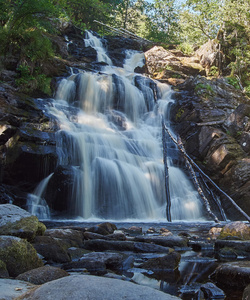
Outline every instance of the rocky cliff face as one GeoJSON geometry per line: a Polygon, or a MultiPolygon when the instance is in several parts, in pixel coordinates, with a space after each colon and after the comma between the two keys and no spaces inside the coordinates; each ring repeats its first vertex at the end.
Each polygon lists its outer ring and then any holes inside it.
{"type": "MultiPolygon", "coordinates": [[[[172,120],[176,130],[180,135],[188,153],[214,181],[232,197],[249,215],[250,213],[249,197],[250,191],[250,132],[250,105],[249,100],[243,93],[232,86],[223,78],[212,78],[204,77],[210,73],[211,65],[220,66],[220,57],[216,45],[212,44],[204,53],[198,52],[196,56],[189,57],[176,50],[167,51],[160,47],[153,47],[145,53],[146,65],[137,72],[147,72],[151,78],[172,84],[174,88],[176,101],[172,108],[172,120]]],[[[2,81],[0,85],[0,132],[1,186],[2,195],[0,199],[0,203],[12,202],[25,208],[26,202],[25,193],[31,192],[40,180],[56,169],[57,161],[57,156],[55,144],[56,121],[51,119],[46,113],[45,104],[50,102],[50,98],[34,99],[26,95],[20,94],[14,83],[15,74],[13,70],[2,70],[0,77],[2,81]]],[[[91,48],[84,45],[83,37],[79,31],[73,27],[67,25],[62,31],[61,36],[57,36],[53,41],[61,58],[56,58],[43,66],[45,74],[56,77],[52,80],[52,90],[55,90],[58,82],[61,77],[70,73],[70,68],[74,68],[98,70],[100,64],[96,63],[96,52],[91,48]]],[[[137,42],[127,39],[109,37],[105,41],[110,55],[115,65],[120,66],[125,56],[125,48],[141,50],[142,46],[137,42]]]]}
{"type": "Polygon", "coordinates": [[[249,131],[250,127],[250,101],[241,91],[236,89],[228,83],[227,79],[222,77],[215,78],[203,76],[209,73],[211,66],[219,66],[220,63],[219,58],[224,56],[218,51],[218,47],[211,42],[206,45],[193,56],[188,58],[172,51],[167,51],[160,47],[156,47],[146,52],[148,69],[152,77],[175,85],[175,103],[172,108],[172,120],[175,125],[176,131],[181,137],[187,152],[214,181],[237,202],[237,204],[250,214],[249,198],[250,190],[250,174],[249,169],[250,165],[250,135],[249,131]]]}

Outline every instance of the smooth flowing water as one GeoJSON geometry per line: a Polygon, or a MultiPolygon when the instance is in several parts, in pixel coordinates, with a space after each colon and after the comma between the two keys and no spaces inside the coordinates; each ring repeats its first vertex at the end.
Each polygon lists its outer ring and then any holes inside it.
{"type": "MultiPolygon", "coordinates": [[[[125,220],[146,220],[155,221],[166,220],[166,202],[164,169],[162,149],[162,133],[161,116],[168,125],[169,107],[173,101],[171,89],[168,85],[156,82],[133,72],[136,66],[142,66],[144,61],[144,55],[135,51],[129,52],[122,68],[113,67],[112,63],[99,39],[90,33],[85,41],[86,45],[93,47],[98,52],[98,61],[103,61],[109,64],[98,73],[80,72],[62,80],[58,88],[53,105],[47,108],[50,114],[56,118],[60,128],[57,134],[57,150],[60,166],[72,166],[72,183],[69,198],[71,215],[88,220],[94,219],[125,220]]],[[[172,220],[203,220],[202,204],[197,193],[185,172],[174,163],[171,154],[175,155],[175,148],[172,144],[168,161],[172,220]]],[[[44,192],[39,191],[40,195],[36,194],[40,197],[44,192]]]]}

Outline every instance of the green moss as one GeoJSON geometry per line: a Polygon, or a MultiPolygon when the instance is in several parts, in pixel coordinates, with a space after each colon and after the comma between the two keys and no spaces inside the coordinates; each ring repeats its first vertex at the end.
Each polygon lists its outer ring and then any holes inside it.
{"type": "Polygon", "coordinates": [[[36,251],[32,245],[25,240],[17,238],[6,237],[2,237],[0,240],[0,259],[5,263],[10,276],[16,277],[18,275],[31,269],[43,266],[42,260],[38,256],[36,251]]]}
{"type": "Polygon", "coordinates": [[[223,228],[218,238],[221,239],[237,238],[243,240],[250,240],[250,230],[248,231],[240,232],[235,230],[229,229],[227,229],[223,228]]]}
{"type": "Polygon", "coordinates": [[[10,222],[0,228],[0,235],[9,235],[27,239],[28,241],[32,241],[36,235],[39,227],[39,222],[37,217],[35,216],[29,216],[31,217],[27,217],[20,219],[20,220],[13,223],[10,222]]]}
{"type": "Polygon", "coordinates": [[[176,121],[179,121],[184,112],[184,108],[179,108],[177,113],[176,114],[175,119],[176,117],[176,121]]]}
{"type": "Polygon", "coordinates": [[[38,222],[38,228],[36,234],[36,235],[41,236],[43,236],[46,230],[46,226],[41,222],[38,222]]]}

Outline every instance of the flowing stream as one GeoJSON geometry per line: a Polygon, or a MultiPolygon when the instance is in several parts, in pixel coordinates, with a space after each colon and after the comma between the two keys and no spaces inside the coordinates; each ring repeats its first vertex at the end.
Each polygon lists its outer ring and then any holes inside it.
{"type": "MultiPolygon", "coordinates": [[[[100,73],[82,72],[75,73],[60,82],[53,104],[46,108],[56,119],[60,129],[56,134],[59,165],[71,167],[71,188],[68,197],[71,216],[80,217],[86,220],[102,219],[117,220],[144,220],[157,221],[166,220],[166,205],[165,182],[162,145],[162,134],[161,115],[169,127],[169,106],[173,103],[171,86],[157,82],[138,74],[133,73],[135,67],[144,65],[144,54],[129,50],[123,68],[114,67],[99,39],[89,32],[85,44],[96,49],[98,60],[107,63],[100,73]]],[[[168,160],[172,220],[203,220],[203,214],[202,203],[197,192],[186,174],[176,163],[176,150],[174,145],[170,145],[170,152],[168,160]]],[[[46,200],[46,191],[47,185],[53,174],[39,186],[44,190],[34,191],[35,195],[46,200]]],[[[28,204],[32,208],[32,200],[28,204]]]]}

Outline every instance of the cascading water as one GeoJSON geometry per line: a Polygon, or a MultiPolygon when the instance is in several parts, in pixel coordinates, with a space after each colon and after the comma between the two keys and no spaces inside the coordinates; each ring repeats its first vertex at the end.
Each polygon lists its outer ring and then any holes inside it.
{"type": "MultiPolygon", "coordinates": [[[[68,195],[70,206],[69,210],[72,216],[79,216],[85,219],[98,218],[117,220],[166,220],[166,200],[164,180],[164,170],[162,150],[161,121],[161,115],[166,117],[168,104],[172,102],[171,96],[172,92],[168,85],[157,83],[152,80],[131,72],[137,66],[141,66],[144,56],[140,53],[129,53],[123,69],[108,66],[103,69],[101,74],[87,72],[75,74],[61,81],[52,107],[48,107],[49,112],[57,119],[60,129],[57,133],[57,148],[60,166],[71,166],[71,188],[68,195]]],[[[169,158],[170,191],[172,204],[171,210],[172,220],[196,220],[202,218],[202,206],[197,193],[183,171],[172,164],[171,158],[169,158]]],[[[98,59],[110,63],[100,42],[96,37],[89,33],[85,42],[102,54],[98,59]]]]}

